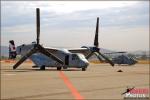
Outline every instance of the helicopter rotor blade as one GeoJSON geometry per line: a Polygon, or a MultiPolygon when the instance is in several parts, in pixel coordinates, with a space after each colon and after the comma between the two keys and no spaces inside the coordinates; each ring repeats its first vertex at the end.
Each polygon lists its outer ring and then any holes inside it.
{"type": "Polygon", "coordinates": [[[89,53],[86,57],[86,59],[89,59],[93,54],[93,52],[89,53]]]}
{"type": "Polygon", "coordinates": [[[37,39],[37,44],[39,44],[40,40],[39,41],[40,35],[40,9],[38,8],[36,8],[36,25],[37,31],[36,29],[37,33],[37,38],[36,41],[37,39]]]}
{"type": "Polygon", "coordinates": [[[29,52],[20,59],[13,67],[13,69],[15,69],[21,64],[29,57],[34,53],[36,52],[36,49],[31,49],[33,50],[29,50],[31,51],[29,52]]]}
{"type": "Polygon", "coordinates": [[[61,59],[57,57],[53,54],[48,51],[44,48],[42,46],[38,45],[38,50],[41,54],[42,53],[50,58],[51,58],[59,63],[63,65],[64,63],[61,59]]]}
{"type": "Polygon", "coordinates": [[[94,52],[95,56],[96,55],[100,62],[103,62],[102,58],[100,56],[97,52],[94,52]]]}
{"type": "Polygon", "coordinates": [[[104,55],[99,52],[96,52],[100,54],[98,55],[101,55],[109,64],[110,62],[110,65],[114,66],[114,63],[110,60],[104,55]]]}
{"type": "Polygon", "coordinates": [[[121,54],[126,53],[128,52],[121,51],[119,52],[115,52],[103,53],[106,54],[119,54],[120,53],[121,54]]]}
{"type": "Polygon", "coordinates": [[[97,17],[96,29],[95,33],[94,46],[97,47],[99,46],[98,38],[99,28],[99,17],[97,17]]]}
{"type": "Polygon", "coordinates": [[[29,58],[27,57],[29,57],[33,54],[38,52],[43,54],[52,59],[63,65],[65,63],[63,61],[51,53],[46,50],[46,49],[39,45],[37,45],[32,49],[18,61],[13,67],[13,69],[15,69],[27,59],[29,58]]]}

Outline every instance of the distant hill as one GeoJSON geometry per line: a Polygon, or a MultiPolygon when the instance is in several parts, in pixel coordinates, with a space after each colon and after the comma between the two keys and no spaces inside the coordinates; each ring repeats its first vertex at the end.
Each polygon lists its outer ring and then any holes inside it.
{"type": "Polygon", "coordinates": [[[150,51],[146,51],[138,50],[139,51],[128,52],[135,55],[148,55],[146,56],[150,55],[150,51]]]}
{"type": "Polygon", "coordinates": [[[2,56],[9,57],[9,47],[6,46],[2,46],[0,47],[1,51],[0,49],[1,55],[2,56]]]}
{"type": "Polygon", "coordinates": [[[136,58],[139,59],[144,59],[142,60],[146,59],[144,60],[148,59],[146,60],[150,59],[150,51],[136,51],[132,52],[129,52],[130,54],[135,55],[136,58]]]}

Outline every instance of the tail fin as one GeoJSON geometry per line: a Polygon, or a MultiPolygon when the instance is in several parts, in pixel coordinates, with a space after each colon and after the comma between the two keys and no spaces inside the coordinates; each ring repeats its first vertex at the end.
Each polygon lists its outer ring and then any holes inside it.
{"type": "Polygon", "coordinates": [[[10,40],[9,43],[9,59],[15,59],[17,54],[16,52],[16,48],[15,45],[14,40],[10,40]]]}

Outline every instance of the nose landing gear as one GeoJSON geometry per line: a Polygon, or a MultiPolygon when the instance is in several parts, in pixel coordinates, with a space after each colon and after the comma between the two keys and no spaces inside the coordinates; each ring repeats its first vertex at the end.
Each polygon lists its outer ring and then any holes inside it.
{"type": "Polygon", "coordinates": [[[61,67],[57,67],[57,70],[61,70],[61,67]]]}
{"type": "Polygon", "coordinates": [[[83,69],[82,67],[82,71],[86,71],[86,70],[85,66],[83,69]]]}

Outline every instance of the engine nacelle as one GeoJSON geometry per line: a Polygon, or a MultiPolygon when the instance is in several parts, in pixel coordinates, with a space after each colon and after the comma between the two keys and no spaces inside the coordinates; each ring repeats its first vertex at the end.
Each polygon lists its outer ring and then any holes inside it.
{"type": "Polygon", "coordinates": [[[92,52],[99,52],[100,48],[95,47],[83,46],[80,48],[86,48],[92,52]]]}

